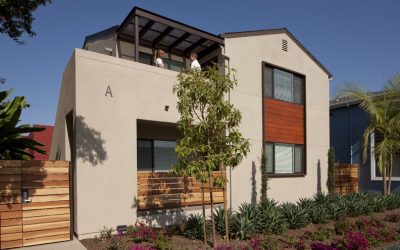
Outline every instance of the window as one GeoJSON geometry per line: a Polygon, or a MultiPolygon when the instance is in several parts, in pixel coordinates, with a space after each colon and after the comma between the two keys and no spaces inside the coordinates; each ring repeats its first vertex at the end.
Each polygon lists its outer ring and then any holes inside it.
{"type": "MultiPolygon", "coordinates": [[[[375,132],[371,135],[370,140],[370,151],[371,175],[371,179],[374,180],[382,180],[383,175],[381,170],[379,166],[378,160],[373,153],[373,149],[377,144],[383,140],[383,136],[375,132]]],[[[399,151],[394,154],[393,159],[392,176],[392,180],[396,181],[400,181],[400,151],[399,151]]],[[[387,166],[386,171],[386,176],[389,177],[389,169],[387,166]]]]}
{"type": "Polygon", "coordinates": [[[172,70],[174,71],[181,72],[181,71],[183,67],[183,63],[181,62],[176,61],[167,59],[164,58],[163,61],[164,64],[166,69],[172,70]]]}
{"type": "Polygon", "coordinates": [[[263,81],[264,87],[264,96],[298,104],[303,104],[304,94],[304,77],[267,65],[265,65],[264,70],[264,77],[263,81]]]}
{"type": "Polygon", "coordinates": [[[139,139],[137,142],[137,166],[139,171],[169,171],[172,165],[177,162],[177,156],[175,152],[176,141],[150,140],[139,139]]]}
{"type": "Polygon", "coordinates": [[[266,163],[267,173],[278,174],[295,174],[304,173],[304,156],[303,145],[299,145],[279,143],[269,143],[269,142],[265,144],[265,152],[267,160],[266,163]]]}

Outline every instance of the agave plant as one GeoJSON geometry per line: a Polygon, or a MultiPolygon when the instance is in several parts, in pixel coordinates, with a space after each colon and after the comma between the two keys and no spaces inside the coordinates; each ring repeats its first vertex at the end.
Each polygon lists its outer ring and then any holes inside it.
{"type": "MultiPolygon", "coordinates": [[[[216,231],[221,235],[225,235],[225,222],[224,217],[225,219],[224,213],[224,209],[223,207],[219,207],[214,210],[214,215],[216,231]]],[[[231,224],[232,220],[232,212],[229,208],[228,211],[227,211],[229,224],[231,224]]]]}
{"type": "Polygon", "coordinates": [[[308,211],[317,204],[315,202],[313,199],[309,198],[300,198],[299,201],[296,202],[297,205],[302,208],[306,210],[307,211],[308,211]]]}
{"type": "Polygon", "coordinates": [[[250,238],[250,236],[253,232],[253,224],[251,220],[246,216],[241,214],[237,214],[233,216],[230,227],[230,234],[232,238],[236,238],[241,240],[245,240],[250,238]]]}
{"type": "Polygon", "coordinates": [[[288,224],[290,229],[296,229],[304,227],[309,224],[309,220],[307,212],[302,208],[298,206],[295,204],[287,202],[282,204],[281,207],[282,212],[288,224]]]}
{"type": "Polygon", "coordinates": [[[320,192],[316,193],[313,197],[313,201],[314,200],[316,204],[320,205],[324,205],[328,203],[329,201],[329,196],[326,194],[322,192],[320,192]]]}
{"type": "Polygon", "coordinates": [[[311,222],[315,224],[324,224],[328,222],[328,211],[322,206],[312,206],[308,211],[308,215],[311,222]]]}
{"type": "Polygon", "coordinates": [[[261,200],[256,207],[256,219],[254,222],[254,228],[257,233],[271,233],[280,234],[284,232],[287,228],[287,223],[281,210],[277,206],[277,202],[272,199],[265,198],[261,200]]]}
{"type": "Polygon", "coordinates": [[[184,225],[184,230],[183,234],[187,237],[191,239],[202,239],[203,235],[203,219],[202,215],[198,214],[190,214],[187,219],[184,225]]]}
{"type": "Polygon", "coordinates": [[[243,203],[239,206],[238,210],[238,214],[241,216],[242,216],[246,217],[249,221],[253,222],[255,220],[257,211],[256,206],[252,204],[248,203],[243,203]]]}

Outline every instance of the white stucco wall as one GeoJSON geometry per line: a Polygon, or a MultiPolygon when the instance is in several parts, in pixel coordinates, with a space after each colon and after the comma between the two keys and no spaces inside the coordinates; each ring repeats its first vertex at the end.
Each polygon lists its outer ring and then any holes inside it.
{"type": "MultiPolygon", "coordinates": [[[[137,154],[136,119],[170,122],[176,122],[179,117],[176,107],[177,98],[172,92],[172,87],[176,80],[176,72],[84,50],[76,49],[65,71],[61,91],[51,154],[53,160],[57,150],[62,150],[61,159],[70,159],[68,142],[65,124],[65,114],[74,109],[76,144],[75,193],[75,231],[80,238],[91,237],[105,226],[114,228],[118,225],[131,224],[136,221],[135,197],[137,192],[137,154]],[[109,86],[113,96],[105,95],[109,86]],[[169,106],[169,110],[165,111],[165,105],[169,106]]],[[[230,58],[230,65],[238,71],[238,86],[231,94],[231,101],[241,111],[243,116],[241,130],[245,137],[250,139],[251,151],[246,159],[232,173],[232,202],[233,208],[245,201],[249,202],[252,198],[252,189],[256,189],[258,198],[260,188],[259,161],[262,145],[261,62],[266,61],[306,75],[307,108],[307,176],[298,178],[290,178],[270,179],[269,196],[280,201],[294,201],[300,197],[313,195],[317,190],[317,165],[319,160],[321,165],[321,187],[325,191],[327,152],[329,145],[329,108],[328,77],[318,66],[285,35],[276,35],[226,39],[226,53],[230,58]],[[280,51],[281,41],[283,37],[289,41],[289,52],[280,51]],[[251,184],[256,181],[256,187],[251,184]],[[252,181],[252,172],[255,176],[252,181]]]]}
{"type": "Polygon", "coordinates": [[[225,54],[230,57],[229,65],[237,71],[238,85],[231,94],[231,101],[242,113],[242,118],[241,130],[245,137],[250,139],[251,151],[243,163],[232,172],[232,203],[234,207],[245,201],[251,201],[252,183],[252,165],[256,164],[256,182],[258,194],[261,186],[260,181],[259,160],[263,143],[262,136],[262,65],[263,61],[306,75],[306,121],[307,173],[306,177],[270,178],[268,196],[280,201],[295,201],[302,197],[311,196],[317,192],[318,177],[317,172],[317,167],[320,163],[321,173],[320,183],[322,191],[326,191],[327,166],[327,152],[329,148],[329,83],[328,76],[286,33],[225,39],[225,54]],[[282,51],[282,38],[288,41],[288,52],[282,51]]]}

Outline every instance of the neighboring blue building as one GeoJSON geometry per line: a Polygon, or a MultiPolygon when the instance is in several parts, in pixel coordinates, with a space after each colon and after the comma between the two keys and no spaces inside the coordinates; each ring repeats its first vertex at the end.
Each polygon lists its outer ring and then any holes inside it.
{"type": "MultiPolygon", "coordinates": [[[[330,144],[335,150],[336,162],[346,164],[359,164],[359,169],[358,173],[359,179],[359,192],[382,192],[382,176],[377,168],[374,157],[368,151],[368,157],[365,163],[363,161],[362,135],[369,122],[368,116],[359,106],[360,101],[344,99],[338,99],[330,102],[330,144]]],[[[397,154],[396,161],[392,176],[392,186],[391,190],[398,192],[400,191],[400,171],[398,162],[400,157],[397,154]]],[[[375,142],[375,138],[371,138],[372,146],[375,142]]],[[[380,93],[370,93],[375,95],[380,93]]]]}

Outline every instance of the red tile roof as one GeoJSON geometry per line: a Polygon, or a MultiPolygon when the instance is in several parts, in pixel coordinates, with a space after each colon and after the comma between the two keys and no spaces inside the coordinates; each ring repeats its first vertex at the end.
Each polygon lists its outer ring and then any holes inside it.
{"type": "Polygon", "coordinates": [[[43,147],[40,147],[48,153],[45,154],[41,154],[35,151],[28,149],[29,153],[33,155],[35,160],[49,160],[49,156],[51,145],[54,127],[55,126],[33,124],[33,127],[44,127],[45,129],[44,131],[38,132],[31,132],[27,137],[36,141],[44,145],[43,147]]]}

